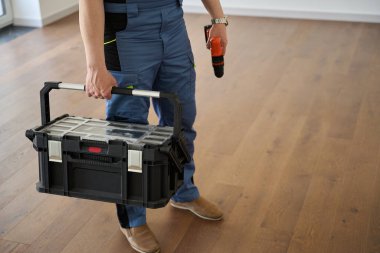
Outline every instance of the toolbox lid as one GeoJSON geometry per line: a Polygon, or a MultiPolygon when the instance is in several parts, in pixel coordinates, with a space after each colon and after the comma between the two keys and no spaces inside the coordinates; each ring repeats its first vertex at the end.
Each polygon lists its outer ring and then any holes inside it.
{"type": "Polygon", "coordinates": [[[121,140],[130,145],[144,146],[146,144],[157,145],[161,145],[173,136],[173,127],[163,127],[152,125],[145,125],[110,121],[72,116],[67,116],[39,130],[38,132],[42,132],[55,139],[61,139],[64,135],[77,136],[83,139],[108,142],[110,140],[121,140]]]}

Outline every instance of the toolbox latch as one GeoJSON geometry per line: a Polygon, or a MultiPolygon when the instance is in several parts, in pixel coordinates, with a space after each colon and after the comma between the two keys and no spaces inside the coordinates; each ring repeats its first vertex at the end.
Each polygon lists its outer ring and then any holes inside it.
{"type": "Polygon", "coordinates": [[[48,140],[48,147],[49,161],[53,162],[57,162],[62,163],[62,154],[61,145],[61,141],[48,140]]]}
{"type": "Polygon", "coordinates": [[[128,172],[131,172],[142,173],[142,151],[136,150],[128,150],[128,172]]]}

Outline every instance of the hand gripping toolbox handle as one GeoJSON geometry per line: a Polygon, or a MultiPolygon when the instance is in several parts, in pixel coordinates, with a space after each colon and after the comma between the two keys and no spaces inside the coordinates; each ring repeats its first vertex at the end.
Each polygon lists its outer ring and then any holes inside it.
{"type": "MultiPolygon", "coordinates": [[[[181,119],[182,109],[178,97],[174,94],[155,91],[144,90],[130,89],[117,87],[113,87],[111,91],[112,94],[116,94],[132,96],[137,96],[157,98],[164,98],[169,100],[173,104],[174,108],[173,136],[178,140],[182,129],[181,124],[181,119]]],[[[50,113],[49,92],[53,89],[63,89],[78,90],[85,91],[85,85],[81,84],[76,84],[57,82],[45,82],[44,87],[40,90],[41,117],[42,125],[47,125],[50,121],[50,113]]]]}

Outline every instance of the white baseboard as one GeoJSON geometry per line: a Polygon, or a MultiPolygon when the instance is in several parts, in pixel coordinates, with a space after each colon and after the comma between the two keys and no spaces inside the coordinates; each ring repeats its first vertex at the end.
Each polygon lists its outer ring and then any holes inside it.
{"type": "Polygon", "coordinates": [[[13,19],[6,21],[2,22],[0,19],[0,28],[5,27],[12,24],[13,23],[12,20],[13,19]]]}
{"type": "Polygon", "coordinates": [[[19,18],[14,18],[13,23],[14,25],[19,26],[38,27],[42,27],[54,22],[75,12],[79,10],[79,8],[78,4],[73,5],[61,10],[42,18],[42,19],[19,18]]]}
{"type": "MultiPolygon", "coordinates": [[[[224,6],[223,8],[226,15],[248,16],[261,17],[285,18],[296,19],[326,20],[337,21],[362,22],[376,23],[380,23],[380,15],[376,14],[351,13],[337,12],[327,12],[311,11],[293,10],[271,9],[258,9],[252,8],[234,7],[224,6]]],[[[184,11],[188,13],[207,13],[205,9],[202,5],[188,5],[184,4],[184,11]]]]}
{"type": "Polygon", "coordinates": [[[42,20],[40,19],[22,18],[14,18],[13,21],[13,25],[18,26],[35,27],[42,27],[43,25],[42,20]]]}

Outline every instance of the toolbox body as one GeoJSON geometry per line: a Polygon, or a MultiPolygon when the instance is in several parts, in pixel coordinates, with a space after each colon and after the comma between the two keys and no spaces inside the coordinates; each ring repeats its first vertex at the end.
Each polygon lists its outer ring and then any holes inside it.
{"type": "Polygon", "coordinates": [[[168,98],[172,100],[175,107],[175,122],[174,127],[167,127],[116,122],[65,115],[50,121],[49,104],[49,93],[51,89],[75,89],[84,90],[84,86],[49,82],[41,91],[41,106],[42,126],[37,127],[26,131],[26,136],[33,141],[33,147],[38,151],[39,169],[39,181],[36,188],[40,192],[101,201],[142,206],[150,208],[157,208],[165,206],[171,197],[183,182],[183,167],[190,159],[178,121],[181,115],[180,104],[174,95],[148,91],[140,91],[114,87],[111,93],[118,94],[168,98]]]}

